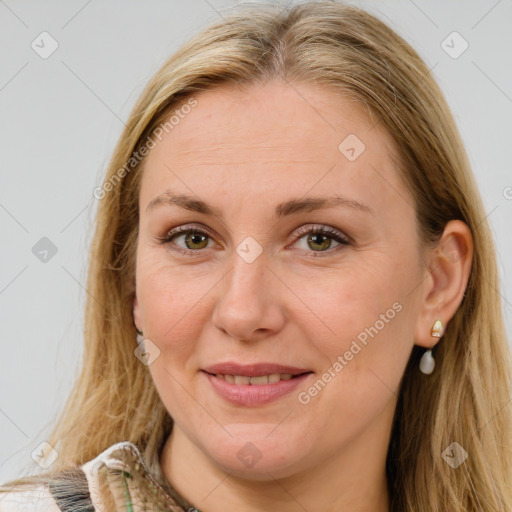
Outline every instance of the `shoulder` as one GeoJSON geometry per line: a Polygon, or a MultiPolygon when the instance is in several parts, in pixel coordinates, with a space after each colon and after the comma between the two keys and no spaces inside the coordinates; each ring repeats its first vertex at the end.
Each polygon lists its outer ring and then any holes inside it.
{"type": "MultiPolygon", "coordinates": [[[[132,443],[128,441],[122,441],[112,445],[102,452],[96,457],[80,466],[88,483],[88,488],[91,501],[94,505],[100,508],[103,503],[105,489],[101,487],[102,480],[105,480],[106,474],[119,473],[125,471],[131,471],[132,460],[140,461],[142,457],[138,448],[132,443]]],[[[117,479],[107,478],[110,487],[115,484],[117,479]]]]}
{"type": "Polygon", "coordinates": [[[58,512],[75,510],[77,506],[83,510],[94,510],[102,504],[103,498],[100,488],[101,474],[108,470],[125,470],[130,466],[129,461],[133,458],[141,460],[141,454],[135,445],[127,441],[123,441],[110,446],[96,457],[78,467],[63,471],[50,483],[34,483],[16,487],[10,489],[6,486],[0,486],[0,512],[58,512]]]}
{"type": "Polygon", "coordinates": [[[42,484],[38,484],[4,492],[0,492],[0,512],[60,512],[60,509],[55,500],[47,485],[42,484]]]}
{"type": "Polygon", "coordinates": [[[158,460],[156,448],[148,450],[147,446],[142,453],[136,445],[128,441],[122,441],[111,446],[94,458],[80,467],[89,483],[90,498],[96,509],[101,510],[165,510],[169,512],[182,512],[190,508],[182,503],[182,498],[166,483],[162,482],[155,473],[156,467],[154,462],[158,460]],[[113,508],[107,502],[114,504],[113,508]]]}

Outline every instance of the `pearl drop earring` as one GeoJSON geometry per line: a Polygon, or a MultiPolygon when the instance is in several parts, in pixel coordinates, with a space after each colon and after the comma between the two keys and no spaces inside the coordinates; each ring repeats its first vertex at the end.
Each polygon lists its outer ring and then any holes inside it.
{"type": "MultiPolygon", "coordinates": [[[[428,349],[423,355],[420,361],[420,371],[424,374],[430,374],[434,371],[435,365],[435,361],[432,355],[432,349],[428,349]]],[[[431,336],[437,338],[441,338],[443,331],[443,325],[441,320],[436,320],[432,328],[431,332],[431,336]]]]}

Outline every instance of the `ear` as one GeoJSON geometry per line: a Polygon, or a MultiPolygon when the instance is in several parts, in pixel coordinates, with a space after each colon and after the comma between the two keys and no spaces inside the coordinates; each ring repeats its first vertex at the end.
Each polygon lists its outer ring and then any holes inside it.
{"type": "Polygon", "coordinates": [[[451,220],[446,225],[440,241],[434,248],[430,249],[426,259],[429,263],[428,275],[424,281],[422,303],[415,331],[415,344],[427,348],[432,348],[440,339],[431,336],[431,330],[436,320],[441,320],[443,326],[442,335],[448,323],[455,314],[463,299],[470,273],[473,253],[473,240],[469,227],[462,220],[451,220]]]}
{"type": "Polygon", "coordinates": [[[140,310],[137,297],[135,293],[133,303],[133,315],[134,321],[136,328],[142,331],[143,331],[142,326],[142,322],[140,316],[140,310]]]}

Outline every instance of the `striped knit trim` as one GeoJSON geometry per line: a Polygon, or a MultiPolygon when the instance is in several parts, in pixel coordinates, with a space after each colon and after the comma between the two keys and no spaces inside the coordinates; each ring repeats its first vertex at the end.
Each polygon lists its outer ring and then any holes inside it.
{"type": "Polygon", "coordinates": [[[49,485],[49,489],[60,510],[64,512],[94,512],[94,507],[88,489],[88,483],[86,475],[82,469],[76,468],[63,471],[58,481],[53,482],[49,485]],[[83,485],[76,486],[76,482],[82,480],[83,485]],[[69,491],[73,489],[72,493],[69,491]]]}

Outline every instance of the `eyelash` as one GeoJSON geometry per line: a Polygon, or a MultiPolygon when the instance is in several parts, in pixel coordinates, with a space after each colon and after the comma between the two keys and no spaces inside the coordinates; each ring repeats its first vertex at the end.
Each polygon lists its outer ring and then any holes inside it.
{"type": "MultiPolygon", "coordinates": [[[[320,225],[312,226],[311,225],[298,228],[295,234],[297,241],[301,239],[306,234],[318,234],[325,235],[339,243],[340,245],[334,248],[323,251],[306,251],[312,253],[309,257],[323,257],[323,253],[331,254],[344,246],[350,246],[352,241],[334,228],[327,226],[320,225]]],[[[170,231],[164,236],[160,237],[156,237],[160,244],[164,245],[171,243],[173,239],[180,235],[192,233],[200,235],[206,235],[213,240],[214,236],[212,231],[205,227],[198,228],[192,225],[184,225],[176,228],[170,231]]],[[[203,250],[196,250],[184,249],[175,245],[172,250],[188,255],[196,255],[203,250]]]]}

